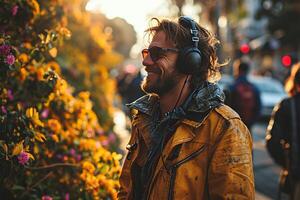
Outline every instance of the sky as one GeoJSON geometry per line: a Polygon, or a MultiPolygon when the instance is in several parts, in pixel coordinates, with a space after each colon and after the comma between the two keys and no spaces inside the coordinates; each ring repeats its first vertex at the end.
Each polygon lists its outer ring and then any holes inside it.
{"type": "Polygon", "coordinates": [[[92,11],[99,11],[103,13],[110,19],[117,17],[124,18],[128,23],[133,24],[136,31],[139,32],[143,32],[147,25],[147,20],[150,13],[160,14],[167,11],[163,9],[168,7],[168,1],[164,0],[91,0],[86,4],[86,9],[92,11]]]}
{"type": "MultiPolygon", "coordinates": [[[[149,19],[153,16],[157,17],[162,16],[169,17],[177,13],[176,7],[169,4],[170,0],[91,0],[87,3],[86,8],[87,10],[93,12],[100,12],[106,15],[107,18],[112,19],[116,17],[120,17],[124,19],[129,23],[133,25],[134,28],[137,33],[138,40],[136,45],[134,45],[131,51],[131,55],[133,58],[139,55],[140,49],[144,48],[146,44],[143,37],[144,35],[144,31],[148,26],[149,19]]],[[[192,17],[199,11],[200,7],[191,6],[193,0],[187,0],[188,5],[184,7],[184,14],[188,15],[192,17]]]]}

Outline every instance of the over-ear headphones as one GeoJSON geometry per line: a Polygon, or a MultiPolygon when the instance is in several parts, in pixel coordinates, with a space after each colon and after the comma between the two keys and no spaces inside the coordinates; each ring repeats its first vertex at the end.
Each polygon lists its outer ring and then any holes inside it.
{"type": "Polygon", "coordinates": [[[182,16],[178,19],[178,23],[184,27],[190,30],[191,35],[192,45],[193,46],[189,45],[180,50],[178,57],[177,64],[177,68],[181,73],[188,74],[193,74],[198,71],[201,65],[201,53],[199,49],[198,50],[199,36],[199,31],[196,26],[196,22],[192,19],[188,17],[184,16],[182,16]]]}

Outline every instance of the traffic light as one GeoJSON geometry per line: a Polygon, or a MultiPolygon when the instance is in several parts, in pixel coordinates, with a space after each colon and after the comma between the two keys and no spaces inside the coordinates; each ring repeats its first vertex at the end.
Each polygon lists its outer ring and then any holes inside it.
{"type": "Polygon", "coordinates": [[[284,55],[283,57],[282,55],[281,62],[284,67],[290,67],[292,64],[292,57],[289,55],[284,55]]]}
{"type": "Polygon", "coordinates": [[[250,51],[250,46],[246,43],[242,44],[240,47],[240,51],[244,54],[248,54],[250,51]]]}

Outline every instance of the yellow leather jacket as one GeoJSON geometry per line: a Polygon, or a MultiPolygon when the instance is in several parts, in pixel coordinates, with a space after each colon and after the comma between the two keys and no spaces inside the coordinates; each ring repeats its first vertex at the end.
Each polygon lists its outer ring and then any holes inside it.
{"type": "MultiPolygon", "coordinates": [[[[214,199],[245,199],[249,200],[254,199],[254,182],[252,162],[252,141],[250,133],[237,114],[230,108],[223,104],[221,104],[210,110],[203,120],[197,121],[185,118],[177,122],[175,131],[167,142],[156,166],[149,186],[146,199],[155,200],[180,199],[191,199],[195,200],[214,199]],[[179,153],[175,158],[172,155],[177,146],[181,146],[179,153]]],[[[135,182],[134,175],[136,172],[134,166],[143,166],[146,161],[151,138],[147,121],[149,121],[149,113],[139,110],[133,118],[132,123],[132,134],[127,149],[129,150],[124,162],[120,180],[120,190],[118,194],[118,199],[135,199],[133,190],[135,182]]]]}

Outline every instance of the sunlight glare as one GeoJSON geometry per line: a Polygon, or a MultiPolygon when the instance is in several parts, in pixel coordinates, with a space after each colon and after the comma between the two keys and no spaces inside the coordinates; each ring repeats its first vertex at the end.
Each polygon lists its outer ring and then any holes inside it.
{"type": "Polygon", "coordinates": [[[138,32],[143,32],[147,25],[147,16],[151,13],[155,13],[162,7],[162,4],[166,1],[164,0],[125,0],[90,0],[86,6],[86,10],[93,12],[101,12],[105,14],[107,18],[112,19],[116,17],[120,17],[124,19],[129,23],[134,25],[135,30],[138,32]]]}

